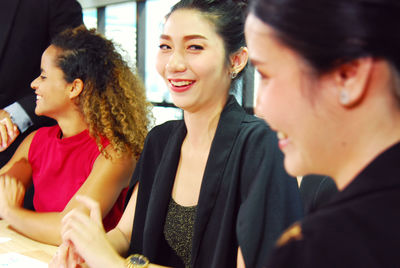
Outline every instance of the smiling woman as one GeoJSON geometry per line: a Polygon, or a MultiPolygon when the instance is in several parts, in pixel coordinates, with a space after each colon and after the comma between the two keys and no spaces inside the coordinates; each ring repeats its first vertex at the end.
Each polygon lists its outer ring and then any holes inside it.
{"type": "MultiPolygon", "coordinates": [[[[157,58],[157,69],[167,85],[175,105],[184,110],[184,120],[171,121],[152,129],[147,137],[143,152],[131,181],[130,199],[118,227],[106,234],[98,229],[99,224],[75,210],[64,218],[63,237],[65,241],[72,241],[75,252],[91,267],[124,267],[124,260],[119,256],[138,253],[146,256],[152,263],[175,267],[243,267],[244,263],[249,267],[261,267],[276,239],[284,228],[300,217],[302,210],[296,180],[288,176],[283,170],[282,155],[278,149],[276,136],[262,120],[246,114],[233,97],[229,95],[230,88],[247,64],[247,50],[244,39],[245,1],[209,0],[181,0],[167,17],[160,40],[157,58]]],[[[84,199],[85,204],[91,207],[93,215],[99,215],[93,202],[84,199]]],[[[59,259],[54,267],[67,260],[59,259]]]]}
{"type": "Polygon", "coordinates": [[[100,202],[99,206],[104,215],[104,227],[109,230],[116,225],[122,214],[124,199],[129,180],[141,151],[147,130],[149,105],[145,100],[144,89],[140,81],[132,72],[116,51],[112,42],[82,26],[77,28],[67,30],[56,36],[42,55],[40,76],[33,81],[31,85],[37,96],[35,113],[53,118],[58,124],[52,127],[41,128],[28,136],[19,147],[11,159],[0,171],[0,217],[6,220],[15,229],[25,235],[37,240],[52,244],[61,244],[61,218],[73,208],[84,208],[74,198],[77,194],[89,196],[100,202]],[[32,182],[35,189],[33,200],[35,211],[30,211],[21,207],[24,190],[32,182]]]}
{"type": "Polygon", "coordinates": [[[396,29],[400,27],[400,2],[395,0],[254,0],[245,28],[250,58],[262,76],[258,92],[256,112],[279,131],[280,147],[285,156],[285,168],[292,175],[302,175],[312,173],[328,175],[333,178],[340,191],[330,202],[290,229],[279,240],[278,247],[272,256],[272,260],[266,267],[280,268],[285,267],[397,267],[399,263],[400,233],[398,229],[400,202],[399,160],[400,156],[400,55],[398,49],[400,42],[396,29]]]}

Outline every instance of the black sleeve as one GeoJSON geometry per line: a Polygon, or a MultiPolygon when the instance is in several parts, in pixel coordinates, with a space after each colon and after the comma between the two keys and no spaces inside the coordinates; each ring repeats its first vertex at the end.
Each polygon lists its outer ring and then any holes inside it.
{"type": "Polygon", "coordinates": [[[82,9],[80,5],[77,1],[73,0],[50,0],[49,35],[51,38],[67,28],[72,27],[76,27],[83,24],[82,9]]]}
{"type": "Polygon", "coordinates": [[[279,149],[276,134],[266,126],[259,128],[252,133],[244,147],[245,149],[242,166],[246,168],[241,176],[247,185],[241,186],[241,189],[247,189],[245,193],[245,199],[240,208],[238,218],[237,230],[238,242],[243,255],[246,267],[261,267],[266,263],[269,253],[273,248],[277,239],[285,229],[294,222],[302,217],[303,211],[296,179],[288,175],[283,166],[283,155],[279,149]],[[251,184],[247,183],[251,180],[251,184]]]}

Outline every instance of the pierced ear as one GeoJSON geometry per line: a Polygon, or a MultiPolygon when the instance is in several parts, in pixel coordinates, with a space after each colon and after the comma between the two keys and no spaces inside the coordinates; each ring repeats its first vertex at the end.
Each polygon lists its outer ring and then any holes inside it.
{"type": "Polygon", "coordinates": [[[361,102],[365,94],[368,87],[368,83],[372,72],[373,63],[373,59],[370,57],[366,57],[362,58],[359,58],[347,63],[343,64],[336,69],[334,73],[336,82],[336,85],[338,89],[338,100],[340,104],[346,107],[351,107],[356,105],[361,102]]]}
{"type": "Polygon", "coordinates": [[[247,47],[241,47],[238,51],[234,53],[230,56],[231,62],[231,67],[230,72],[238,74],[239,73],[243,70],[246,65],[248,61],[248,52],[247,47]]]}
{"type": "Polygon", "coordinates": [[[84,85],[83,81],[81,79],[77,78],[72,82],[72,86],[70,90],[70,98],[72,99],[78,97],[81,93],[83,89],[84,85]]]}

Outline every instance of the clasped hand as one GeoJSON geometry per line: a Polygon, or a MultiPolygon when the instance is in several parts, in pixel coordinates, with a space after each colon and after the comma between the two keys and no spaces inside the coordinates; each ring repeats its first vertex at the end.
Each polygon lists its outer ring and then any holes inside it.
{"type": "Polygon", "coordinates": [[[1,152],[7,149],[10,145],[17,137],[20,133],[17,127],[12,121],[9,114],[4,110],[0,110],[0,152],[1,152]]]}
{"type": "Polygon", "coordinates": [[[111,267],[114,259],[118,256],[109,241],[103,227],[100,207],[97,202],[85,196],[77,196],[76,199],[84,204],[90,211],[90,215],[88,215],[78,208],[72,210],[62,219],[62,236],[63,242],[55,256],[53,258],[49,265],[50,268],[62,267],[66,268],[85,267],[111,267]]]}
{"type": "Polygon", "coordinates": [[[5,219],[7,214],[8,210],[16,207],[22,207],[25,193],[25,188],[23,184],[17,179],[5,174],[6,175],[0,175],[0,217],[5,219]]]}

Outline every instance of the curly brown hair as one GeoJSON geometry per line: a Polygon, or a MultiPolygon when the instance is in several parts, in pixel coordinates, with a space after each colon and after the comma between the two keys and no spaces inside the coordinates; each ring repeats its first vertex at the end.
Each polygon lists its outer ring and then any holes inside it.
{"type": "Polygon", "coordinates": [[[150,113],[151,105],[146,99],[144,86],[140,78],[132,72],[128,64],[116,50],[114,44],[99,34],[93,29],[89,30],[83,25],[76,28],[65,30],[54,38],[50,43],[61,50],[56,64],[63,70],[65,80],[70,83],[79,78],[83,81],[84,87],[76,103],[83,115],[85,120],[89,127],[89,134],[95,138],[99,149],[106,157],[110,157],[109,153],[104,150],[102,140],[106,138],[119,158],[125,153],[133,154],[137,160],[141,152],[151,119],[150,113]]]}

